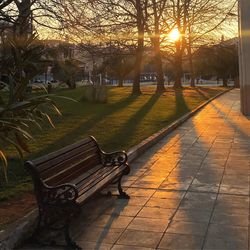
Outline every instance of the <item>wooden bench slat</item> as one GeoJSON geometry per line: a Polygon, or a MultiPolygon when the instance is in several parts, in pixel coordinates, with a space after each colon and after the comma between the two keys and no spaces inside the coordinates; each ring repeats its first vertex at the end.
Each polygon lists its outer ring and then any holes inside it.
{"type": "Polygon", "coordinates": [[[89,169],[99,164],[100,162],[95,158],[95,154],[91,157],[86,159],[80,164],[76,164],[76,166],[72,166],[75,168],[69,169],[71,168],[68,168],[64,171],[58,173],[47,179],[46,178],[46,183],[56,183],[57,185],[62,183],[66,183],[70,181],[68,180],[72,180],[74,179],[78,176],[80,176],[89,169]],[[78,168],[76,168],[77,165],[78,168]],[[82,167],[81,165],[82,163],[82,167]]]}
{"type": "Polygon", "coordinates": [[[74,150],[74,149],[86,144],[94,142],[92,138],[90,137],[88,137],[84,139],[75,143],[62,148],[46,155],[47,156],[42,156],[37,158],[33,160],[33,162],[37,167],[42,163],[48,159],[52,159],[55,155],[58,155],[63,154],[68,151],[74,150]]]}
{"type": "Polygon", "coordinates": [[[45,179],[46,179],[50,176],[53,176],[54,174],[58,174],[58,172],[62,172],[66,170],[64,169],[71,169],[73,172],[73,169],[78,167],[78,165],[80,165],[84,163],[84,161],[87,161],[91,156],[95,156],[98,160],[100,163],[99,156],[97,153],[95,148],[92,148],[87,151],[80,153],[71,157],[65,158],[65,160],[60,162],[60,163],[54,165],[41,172],[40,171],[40,176],[45,179]]]}
{"type": "Polygon", "coordinates": [[[78,147],[71,151],[65,152],[62,154],[54,154],[53,157],[50,157],[49,155],[45,157],[44,162],[40,161],[39,165],[36,164],[36,160],[32,162],[37,166],[37,170],[41,173],[41,172],[45,171],[52,166],[59,164],[66,160],[68,156],[68,158],[73,157],[79,154],[80,152],[84,152],[90,149],[95,148],[97,151],[97,146],[93,143],[95,142],[90,142],[87,144],[85,144],[78,147]]]}
{"type": "Polygon", "coordinates": [[[89,186],[89,185],[94,184],[96,180],[97,182],[100,177],[101,179],[103,175],[107,173],[107,174],[115,170],[118,167],[104,167],[102,168],[101,168],[90,176],[91,177],[85,178],[85,179],[81,181],[76,184],[77,188],[80,192],[83,192],[81,191],[89,186]]]}
{"type": "Polygon", "coordinates": [[[102,181],[101,180],[105,178],[109,175],[116,171],[118,169],[119,169],[119,173],[121,173],[121,169],[120,171],[119,167],[113,167],[112,169],[101,172],[96,175],[94,180],[92,179],[87,182],[84,182],[82,186],[80,187],[78,187],[79,192],[79,196],[86,192],[94,186],[98,184],[98,183],[102,181]]]}
{"type": "Polygon", "coordinates": [[[107,184],[112,182],[113,181],[120,175],[121,171],[121,169],[117,169],[111,173],[99,182],[98,185],[93,186],[93,187],[88,190],[86,190],[86,192],[81,194],[77,200],[77,202],[81,204],[82,203],[86,201],[88,199],[94,194],[98,192],[102,189],[107,186],[107,184]]]}
{"type": "Polygon", "coordinates": [[[73,184],[75,184],[77,187],[79,184],[79,183],[89,178],[92,178],[95,173],[99,171],[99,170],[103,168],[103,165],[99,164],[100,165],[96,165],[96,166],[91,168],[87,171],[83,173],[83,174],[72,180],[71,180],[73,184]]]}

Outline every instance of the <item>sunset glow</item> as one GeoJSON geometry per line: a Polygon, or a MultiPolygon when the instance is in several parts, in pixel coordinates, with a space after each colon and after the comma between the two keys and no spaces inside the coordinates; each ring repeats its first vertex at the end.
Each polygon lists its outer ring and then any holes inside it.
{"type": "Polygon", "coordinates": [[[180,39],[181,35],[178,29],[176,28],[172,30],[168,35],[169,39],[175,42],[176,41],[178,41],[180,39]]]}

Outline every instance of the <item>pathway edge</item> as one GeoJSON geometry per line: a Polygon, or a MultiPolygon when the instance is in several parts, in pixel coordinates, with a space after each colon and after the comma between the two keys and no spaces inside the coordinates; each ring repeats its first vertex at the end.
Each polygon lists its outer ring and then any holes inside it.
{"type": "Polygon", "coordinates": [[[219,97],[232,90],[234,88],[229,88],[222,92],[209,99],[205,102],[200,105],[193,110],[184,115],[166,127],[160,130],[144,140],[140,143],[128,150],[128,156],[129,162],[131,162],[140,156],[147,150],[173,131],[181,125],[190,118],[200,111],[211,102],[219,97]]]}

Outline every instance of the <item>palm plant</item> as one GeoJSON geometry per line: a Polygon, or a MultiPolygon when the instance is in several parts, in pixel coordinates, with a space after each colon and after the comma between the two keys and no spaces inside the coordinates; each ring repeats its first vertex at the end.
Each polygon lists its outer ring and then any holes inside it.
{"type": "Polygon", "coordinates": [[[57,114],[61,114],[55,103],[49,94],[37,94],[32,96],[31,94],[27,93],[27,88],[31,80],[36,74],[40,73],[43,66],[42,58],[43,50],[42,46],[38,45],[36,37],[33,35],[27,38],[19,38],[9,37],[4,43],[2,48],[0,61],[2,66],[1,72],[7,74],[10,81],[7,83],[1,82],[0,97],[1,95],[0,110],[0,158],[2,162],[5,179],[8,181],[7,174],[7,158],[4,150],[10,145],[15,147],[21,158],[23,158],[23,152],[29,152],[27,141],[33,139],[31,129],[35,126],[41,129],[41,121],[46,120],[54,127],[48,111],[50,106],[57,114]]]}

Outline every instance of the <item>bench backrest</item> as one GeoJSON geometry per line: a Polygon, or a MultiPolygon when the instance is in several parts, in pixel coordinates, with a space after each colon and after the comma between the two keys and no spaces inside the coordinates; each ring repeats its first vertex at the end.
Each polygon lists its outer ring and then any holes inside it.
{"type": "Polygon", "coordinates": [[[32,175],[35,179],[39,180],[39,178],[43,181],[48,185],[58,185],[64,183],[70,183],[70,181],[76,178],[80,175],[97,165],[101,163],[100,149],[96,141],[93,137],[88,137],[76,143],[44,156],[31,161],[26,162],[26,166],[30,171],[32,175]]]}

